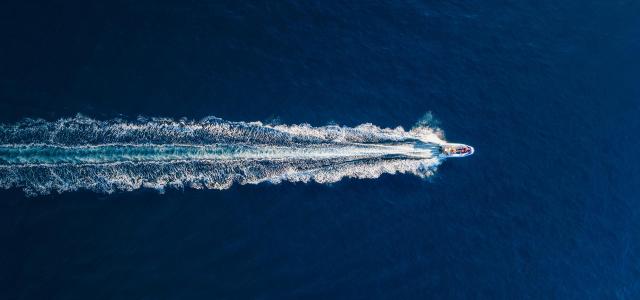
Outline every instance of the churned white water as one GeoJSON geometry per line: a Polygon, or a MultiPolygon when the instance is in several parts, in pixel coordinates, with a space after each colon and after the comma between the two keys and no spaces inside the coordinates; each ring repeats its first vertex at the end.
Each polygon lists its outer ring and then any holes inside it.
{"type": "Polygon", "coordinates": [[[140,118],[134,121],[116,119],[104,121],[79,116],[52,121],[28,119],[18,123],[0,125],[0,188],[19,187],[29,195],[35,195],[84,189],[99,192],[129,191],[143,187],[161,190],[167,187],[180,187],[225,189],[234,184],[278,183],[282,181],[332,183],[346,177],[357,178],[375,178],[385,173],[409,173],[424,177],[431,176],[442,159],[439,155],[439,145],[445,143],[440,130],[422,123],[409,130],[399,127],[392,129],[365,124],[354,127],[346,127],[334,125],[314,127],[307,124],[293,125],[271,125],[258,122],[232,122],[212,117],[198,121],[155,118],[140,118]]]}

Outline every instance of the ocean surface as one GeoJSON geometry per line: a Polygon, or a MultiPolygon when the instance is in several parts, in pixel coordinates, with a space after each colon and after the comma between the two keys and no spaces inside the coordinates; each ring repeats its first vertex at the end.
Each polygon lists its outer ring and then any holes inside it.
{"type": "Polygon", "coordinates": [[[31,143],[29,163],[67,164],[59,170],[0,168],[0,299],[640,299],[640,73],[640,1],[318,1],[245,2],[241,1],[5,1],[0,3],[0,162],[6,164],[17,158],[8,142],[31,143]],[[266,155],[283,165],[256,173],[246,172],[245,165],[227,167],[236,184],[207,173],[213,169],[190,160],[173,168],[81,169],[79,163],[145,162],[148,158],[200,157],[204,155],[266,155]],[[213,123],[253,127],[215,140],[233,148],[206,148],[210,137],[169,128],[178,136],[155,131],[132,137],[107,134],[104,126],[156,123],[201,126],[213,123]],[[467,158],[437,160],[430,156],[408,162],[405,148],[393,148],[381,162],[369,156],[382,154],[379,145],[414,145],[433,133],[447,141],[473,145],[476,153],[467,158]],[[97,182],[104,174],[152,175],[158,186],[127,181],[97,182]],[[183,148],[137,149],[161,138],[183,148]],[[36,125],[56,129],[46,135],[25,134],[36,125]],[[96,125],[97,131],[73,131],[72,122],[96,125]],[[309,166],[308,157],[326,157],[320,166],[309,166]],[[128,148],[97,148],[115,141],[128,148]],[[259,147],[287,144],[286,150],[259,147]],[[353,149],[343,142],[366,143],[353,149]],[[343,156],[358,155],[355,163],[343,156]]]}

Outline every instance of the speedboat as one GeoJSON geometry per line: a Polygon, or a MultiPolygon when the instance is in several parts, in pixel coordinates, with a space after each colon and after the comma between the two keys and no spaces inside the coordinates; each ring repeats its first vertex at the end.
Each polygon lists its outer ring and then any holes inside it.
{"type": "Polygon", "coordinates": [[[463,157],[471,155],[474,153],[474,148],[470,146],[463,144],[449,143],[447,144],[441,145],[440,148],[441,152],[444,157],[463,157]]]}

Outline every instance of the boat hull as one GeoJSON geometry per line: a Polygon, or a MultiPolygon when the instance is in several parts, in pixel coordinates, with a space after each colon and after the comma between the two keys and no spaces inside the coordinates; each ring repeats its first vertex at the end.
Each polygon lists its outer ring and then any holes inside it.
{"type": "Polygon", "coordinates": [[[464,157],[472,155],[475,151],[473,147],[463,144],[452,143],[448,143],[441,146],[441,155],[444,157],[448,157],[446,158],[453,157],[457,158],[460,157],[464,157]]]}

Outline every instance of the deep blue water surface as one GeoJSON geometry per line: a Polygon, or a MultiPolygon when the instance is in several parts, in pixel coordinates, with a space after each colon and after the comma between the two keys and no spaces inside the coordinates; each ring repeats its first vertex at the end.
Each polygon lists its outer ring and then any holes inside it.
{"type": "Polygon", "coordinates": [[[96,118],[151,116],[200,118],[211,115],[236,121],[279,120],[284,123],[339,124],[352,126],[368,122],[385,127],[410,126],[429,110],[439,119],[448,139],[473,145],[477,153],[470,158],[446,161],[430,181],[407,175],[386,175],[374,180],[344,180],[333,185],[283,183],[278,185],[236,186],[228,190],[169,190],[165,195],[149,190],[108,195],[85,192],[26,198],[19,189],[0,191],[0,299],[289,299],[298,298],[397,299],[457,298],[462,299],[638,299],[640,295],[640,26],[640,1],[417,1],[311,2],[285,1],[250,4],[216,1],[8,1],[0,3],[0,123],[11,123],[30,116],[54,120],[79,113],[96,118]]]}

